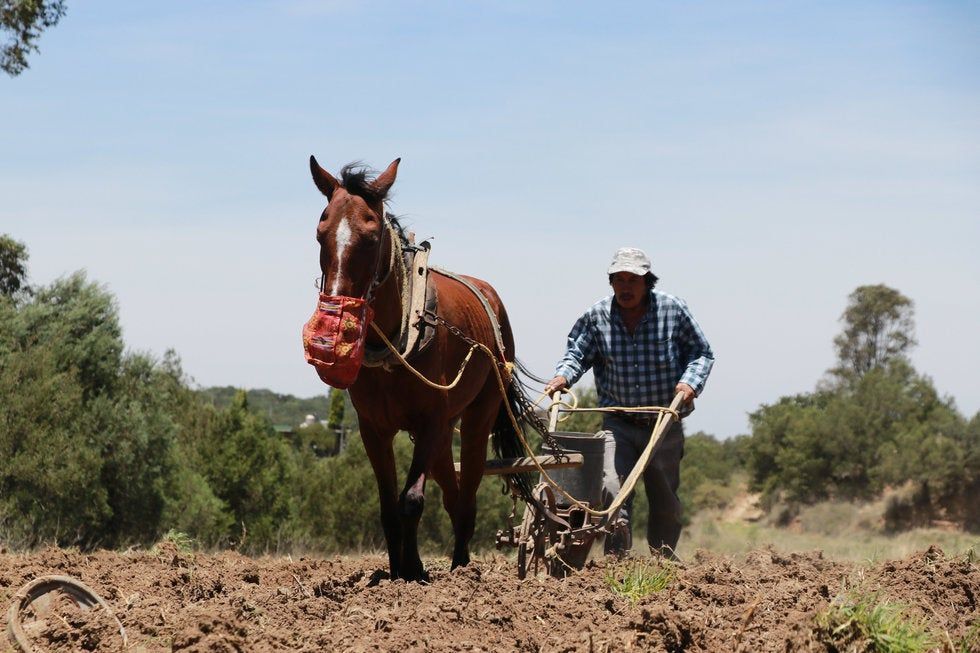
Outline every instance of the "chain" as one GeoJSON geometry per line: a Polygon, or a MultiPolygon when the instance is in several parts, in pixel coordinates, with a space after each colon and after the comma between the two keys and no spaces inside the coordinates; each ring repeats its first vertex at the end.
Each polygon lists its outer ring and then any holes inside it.
{"type": "MultiPolygon", "coordinates": [[[[540,433],[546,443],[551,449],[556,458],[560,459],[567,454],[545,424],[536,414],[534,405],[521,391],[516,392],[517,402],[520,406],[521,412],[518,417],[525,419],[530,422],[534,429],[540,433]]],[[[430,309],[424,309],[420,315],[420,319],[436,323],[444,327],[453,335],[459,338],[472,347],[477,347],[483,345],[466,334],[458,327],[430,309]]],[[[510,373],[507,369],[506,361],[495,359],[494,361],[500,369],[510,373]]],[[[502,399],[507,402],[507,396],[502,399]]]]}
{"type": "MultiPolygon", "coordinates": [[[[483,344],[465,334],[460,328],[449,322],[444,318],[430,309],[424,309],[421,313],[420,318],[437,323],[443,326],[452,334],[456,336],[471,346],[483,344]]],[[[498,367],[503,368],[504,364],[500,361],[495,361],[498,367]]]]}

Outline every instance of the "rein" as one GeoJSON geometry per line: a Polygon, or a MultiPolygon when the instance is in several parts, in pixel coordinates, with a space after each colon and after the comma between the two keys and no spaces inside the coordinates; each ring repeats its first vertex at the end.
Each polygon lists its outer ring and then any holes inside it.
{"type": "MultiPolygon", "coordinates": [[[[374,279],[368,293],[366,301],[373,302],[374,291],[388,280],[397,267],[398,271],[401,305],[400,329],[396,340],[401,344],[405,344],[413,340],[407,337],[410,329],[409,292],[408,276],[401,239],[385,212],[383,216],[383,223],[388,236],[390,253],[388,268],[384,276],[379,279],[380,264],[382,247],[379,248],[378,261],[374,279]]],[[[386,345],[379,347],[366,346],[366,356],[363,364],[367,367],[389,366],[390,349],[386,345]]],[[[375,332],[383,336],[383,343],[388,340],[373,321],[372,326],[375,332]]],[[[410,353],[407,346],[403,353],[407,356],[410,353]]]]}

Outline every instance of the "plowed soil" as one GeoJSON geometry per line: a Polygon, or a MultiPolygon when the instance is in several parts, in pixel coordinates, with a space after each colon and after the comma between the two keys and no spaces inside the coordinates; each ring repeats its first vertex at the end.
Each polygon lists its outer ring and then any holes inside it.
{"type": "MultiPolygon", "coordinates": [[[[669,587],[633,602],[613,592],[606,579],[629,563],[606,559],[565,580],[542,577],[517,580],[515,562],[500,556],[485,557],[452,572],[444,561],[427,559],[432,581],[426,585],[388,580],[385,560],[379,556],[332,558],[301,557],[250,558],[231,552],[204,554],[184,552],[167,542],[148,552],[99,552],[88,554],[52,548],[28,554],[0,554],[0,607],[6,627],[8,609],[16,592],[33,578],[49,574],[72,576],[100,594],[126,629],[129,651],[162,651],[582,651],[664,650],[671,651],[832,651],[818,629],[816,616],[844,591],[855,589],[904,604],[908,617],[925,621],[936,634],[936,650],[977,650],[980,568],[971,556],[948,557],[935,547],[902,560],[863,565],[825,560],[819,552],[785,555],[762,549],[738,560],[704,553],[677,565],[669,587]]],[[[119,651],[123,643],[113,619],[101,611],[83,611],[64,597],[51,601],[46,615],[22,614],[37,651],[119,651]]],[[[0,651],[19,650],[3,638],[0,651]]]]}

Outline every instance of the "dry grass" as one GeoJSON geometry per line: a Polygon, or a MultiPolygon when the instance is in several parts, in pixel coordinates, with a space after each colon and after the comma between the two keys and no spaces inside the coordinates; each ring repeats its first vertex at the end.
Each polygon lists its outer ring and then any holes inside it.
{"type": "Polygon", "coordinates": [[[871,561],[902,558],[937,544],[949,555],[960,555],[972,550],[980,551],[980,534],[934,529],[916,529],[893,535],[885,534],[868,525],[868,517],[863,508],[847,504],[814,506],[816,514],[812,518],[810,530],[805,527],[810,520],[803,512],[795,528],[783,528],[767,525],[761,522],[723,521],[719,511],[704,511],[698,514],[684,531],[679,543],[678,554],[682,559],[689,558],[698,548],[731,555],[740,555],[757,548],[770,546],[781,552],[820,550],[830,559],[853,561],[871,561]]]}

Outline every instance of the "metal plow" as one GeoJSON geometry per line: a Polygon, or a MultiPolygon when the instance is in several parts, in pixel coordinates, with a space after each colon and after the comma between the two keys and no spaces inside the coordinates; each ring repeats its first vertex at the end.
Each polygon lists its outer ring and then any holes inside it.
{"type": "MultiPolygon", "coordinates": [[[[519,494],[508,477],[515,506],[508,527],[496,533],[496,548],[512,547],[517,549],[518,576],[522,579],[529,573],[544,573],[561,579],[581,569],[592,559],[603,555],[607,537],[615,537],[619,543],[629,542],[629,526],[619,519],[620,509],[649,463],[681,405],[682,395],[678,394],[668,409],[649,407],[634,410],[648,412],[656,409],[661,416],[641,457],[615,497],[603,494],[603,466],[605,439],[604,433],[590,434],[555,430],[559,411],[566,412],[604,409],[581,409],[561,402],[556,394],[550,407],[549,444],[542,447],[542,456],[488,462],[486,474],[539,473],[539,481],[532,494],[532,501],[526,504],[520,524],[515,526],[519,494]]],[[[634,409],[616,409],[628,412],[634,409]]]]}

